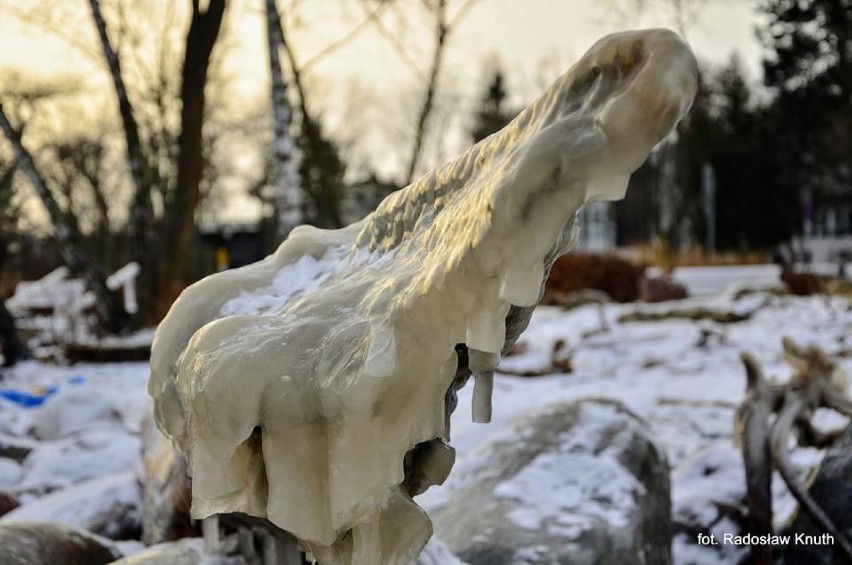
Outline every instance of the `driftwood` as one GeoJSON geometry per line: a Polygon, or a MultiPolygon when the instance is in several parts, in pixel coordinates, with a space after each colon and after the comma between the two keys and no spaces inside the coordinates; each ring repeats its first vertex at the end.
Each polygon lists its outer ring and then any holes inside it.
{"type": "MultiPolygon", "coordinates": [[[[790,491],[803,509],[823,531],[834,537],[836,552],[852,563],[852,540],[847,539],[810,495],[798,476],[790,459],[789,438],[797,433],[799,442],[817,446],[825,444],[827,438],[816,429],[811,421],[812,413],[819,408],[828,408],[852,418],[852,402],[844,395],[845,379],[839,366],[821,349],[815,346],[801,347],[785,337],[783,344],[787,360],[797,371],[787,384],[775,384],[766,380],[757,361],[746,352],[742,356],[747,378],[747,395],[736,414],[738,434],[740,440],[746,475],[750,533],[754,535],[770,535],[772,531],[772,511],[771,482],[773,468],[777,469],[790,491]],[[770,418],[777,415],[771,424],[770,418]]],[[[753,562],[760,565],[773,563],[770,546],[756,544],[752,546],[753,562]]]]}
{"type": "Polygon", "coordinates": [[[699,320],[708,319],[718,323],[724,324],[741,322],[747,320],[752,315],[749,313],[744,314],[721,310],[716,310],[703,307],[691,307],[689,308],[681,308],[670,310],[644,310],[638,309],[623,315],[617,320],[621,323],[628,322],[638,322],[659,321],[669,319],[676,319],[699,320]]]}

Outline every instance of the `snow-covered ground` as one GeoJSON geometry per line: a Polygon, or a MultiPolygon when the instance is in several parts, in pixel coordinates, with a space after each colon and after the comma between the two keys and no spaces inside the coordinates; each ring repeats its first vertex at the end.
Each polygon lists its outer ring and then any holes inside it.
{"type": "MultiPolygon", "coordinates": [[[[495,379],[493,418],[491,425],[471,424],[471,386],[462,391],[452,422],[452,441],[459,457],[449,481],[417,499],[427,510],[439,508],[460,487],[477,463],[477,450],[488,442],[514,433],[507,424],[522,414],[564,400],[603,396],[618,399],[646,420],[666,450],[672,467],[673,512],[692,515],[716,511],[707,505],[709,493],[722,498],[734,498],[744,490],[738,456],[732,443],[734,409],[744,396],[745,379],[739,353],[748,350],[761,362],[767,374],[786,380],[792,371],[782,360],[781,337],[786,335],[803,344],[816,344],[838,356],[848,375],[852,369],[852,311],[846,299],[781,297],[758,293],[738,299],[714,296],[656,305],[606,305],[604,311],[608,328],[603,328],[596,304],[565,312],[553,307],[539,307],[517,350],[522,351],[505,359],[501,367],[509,373],[542,373],[536,377],[500,375],[495,379]],[[637,309],[660,310],[698,306],[752,315],[746,321],[725,325],[705,320],[668,320],[648,322],[618,322],[618,318],[637,309]],[[564,341],[559,353],[571,372],[557,372],[550,366],[555,342],[564,341]],[[709,474],[700,470],[721,465],[726,468],[709,474]]],[[[19,462],[0,458],[0,491],[11,493],[24,504],[15,514],[26,519],[50,519],[73,525],[90,524],[100,505],[123,503],[128,513],[139,512],[138,497],[129,474],[138,465],[139,427],[151,404],[146,392],[148,369],[146,363],[56,366],[28,362],[1,372],[0,393],[19,392],[39,394],[56,386],[56,392],[40,407],[26,407],[0,396],[0,446],[16,442],[32,452],[19,462]]],[[[681,537],[674,541],[675,560],[679,563],[711,563],[720,556],[702,551],[681,537]]],[[[517,484],[529,497],[545,499],[554,493],[536,492],[547,480],[517,484]]],[[[794,504],[778,484],[778,521],[790,513],[794,504]]],[[[800,449],[795,458],[804,467],[818,460],[819,452],[800,449]]],[[[826,418],[826,426],[842,426],[842,420],[826,418]]]]}

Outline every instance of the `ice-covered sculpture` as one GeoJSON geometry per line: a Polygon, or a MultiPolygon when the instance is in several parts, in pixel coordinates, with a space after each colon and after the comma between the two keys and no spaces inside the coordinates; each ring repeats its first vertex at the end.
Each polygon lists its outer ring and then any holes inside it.
{"type": "Polygon", "coordinates": [[[662,29],[612,34],[596,43],[581,60],[503,130],[383,201],[372,215],[344,229],[329,231],[300,226],[271,256],[256,264],[211,276],[185,290],[160,326],[153,345],[149,391],[155,400],[157,423],[188,457],[193,477],[193,517],[239,512],[267,519],[297,537],[321,564],[401,564],[416,556],[430,535],[431,523],[411,497],[446,478],[455,457],[447,443],[456,390],[474,374],[474,419],[490,420],[492,375],[501,355],[525,328],[552,261],[571,247],[578,209],[587,201],[623,198],[629,176],[687,111],[696,89],[696,64],[689,48],[676,34],[662,29]]]}

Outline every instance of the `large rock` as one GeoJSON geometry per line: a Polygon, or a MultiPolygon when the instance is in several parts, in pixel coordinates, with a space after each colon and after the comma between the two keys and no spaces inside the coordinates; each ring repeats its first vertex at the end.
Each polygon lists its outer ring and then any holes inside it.
{"type": "Polygon", "coordinates": [[[436,534],[460,558],[472,565],[565,564],[579,565],[597,563],[644,564],[670,564],[671,527],[669,469],[663,450],[657,445],[646,425],[619,403],[603,400],[589,400],[556,405],[517,421],[512,432],[488,444],[472,469],[463,469],[462,486],[450,493],[449,502],[432,514],[436,534]]]}
{"type": "MultiPolygon", "coordinates": [[[[848,539],[852,542],[852,463],[852,424],[827,453],[812,484],[809,489],[809,493],[825,512],[839,530],[845,534],[848,539]]],[[[789,544],[784,548],[784,562],[788,564],[808,563],[810,565],[827,565],[844,562],[842,554],[834,549],[837,545],[836,539],[833,545],[823,545],[815,543],[789,544]]],[[[820,538],[825,531],[818,527],[806,512],[800,510],[786,533],[794,536],[801,534],[815,538],[802,538],[813,540],[820,538]]]]}
{"type": "Polygon", "coordinates": [[[106,541],[82,531],[56,524],[35,522],[0,523],[0,562],[4,565],[34,565],[38,564],[61,565],[100,565],[114,562],[121,554],[106,541]]]}
{"type": "Polygon", "coordinates": [[[54,492],[22,506],[4,516],[0,522],[21,521],[38,521],[53,522],[82,529],[112,539],[123,539],[138,538],[141,532],[142,511],[140,488],[134,472],[129,471],[115,474],[93,478],[73,486],[54,492]]]}
{"type": "Polygon", "coordinates": [[[133,470],[138,460],[140,443],[138,438],[123,431],[112,431],[100,429],[88,431],[54,442],[45,443],[32,451],[23,461],[23,478],[16,488],[19,493],[43,494],[61,488],[98,476],[110,473],[133,470]]]}
{"type": "Polygon", "coordinates": [[[104,396],[91,387],[83,388],[69,388],[49,398],[38,411],[33,426],[33,432],[36,437],[43,440],[56,440],[82,430],[99,426],[114,427],[121,426],[122,422],[120,414],[104,396]]]}

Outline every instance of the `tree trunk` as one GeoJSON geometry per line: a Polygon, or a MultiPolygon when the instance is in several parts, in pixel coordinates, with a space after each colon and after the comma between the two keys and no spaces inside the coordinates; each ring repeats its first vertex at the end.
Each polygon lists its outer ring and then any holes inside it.
{"type": "Polygon", "coordinates": [[[182,266],[190,254],[195,235],[195,213],[200,197],[200,185],[204,167],[202,131],[205,103],[205,88],[211,55],[220,30],[226,4],[225,0],[210,0],[206,11],[201,11],[199,0],[192,0],[192,17],[187,36],[182,76],[181,97],[182,102],[181,119],[181,132],[178,139],[178,169],[173,201],[167,211],[167,230],[169,246],[167,256],[166,268],[161,287],[170,294],[179,284],[182,266]]]}
{"type": "Polygon", "coordinates": [[[266,0],[267,41],[271,79],[271,98],[274,136],[273,145],[273,176],[275,188],[276,219],[279,236],[286,237],[292,229],[303,222],[300,179],[294,160],[294,153],[295,144],[291,134],[292,118],[292,110],[287,92],[288,86],[282,71],[280,55],[284,42],[275,0],[266,0]]]}
{"type": "Polygon", "coordinates": [[[438,0],[436,16],[437,20],[435,49],[433,55],[432,63],[425,96],[418,120],[414,144],[410,158],[405,185],[409,184],[413,181],[420,158],[428,124],[428,120],[433,109],[435,92],[442,63],[444,50],[449,29],[446,19],[446,0],[438,0]]]}
{"type": "Polygon", "coordinates": [[[103,327],[110,333],[118,333],[128,327],[130,319],[117,297],[106,285],[105,278],[100,269],[83,254],[77,243],[80,239],[76,229],[67,220],[37,169],[31,156],[23,145],[19,136],[10,123],[0,103],[0,127],[12,146],[16,158],[33,186],[46,209],[53,224],[62,259],[73,272],[84,279],[88,288],[95,296],[97,313],[103,327]]]}
{"type": "Polygon", "coordinates": [[[156,266],[157,244],[153,227],[154,217],[151,196],[151,177],[147,161],[144,155],[138,126],[124,81],[119,58],[109,39],[106,24],[101,11],[99,0],[89,0],[93,20],[98,33],[104,57],[110,72],[117,98],[125,139],[129,168],[134,187],[134,197],[130,217],[131,243],[131,254],[141,267],[140,294],[142,301],[150,304],[154,290],[153,285],[156,278],[156,266]]]}

